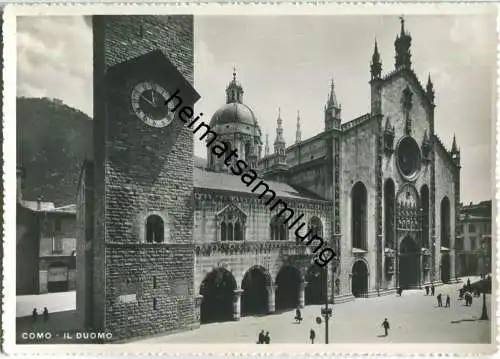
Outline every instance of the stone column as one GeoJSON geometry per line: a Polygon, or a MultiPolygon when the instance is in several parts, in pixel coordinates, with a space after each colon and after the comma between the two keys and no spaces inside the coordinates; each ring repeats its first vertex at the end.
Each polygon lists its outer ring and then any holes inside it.
{"type": "Polygon", "coordinates": [[[299,306],[300,308],[304,308],[305,304],[305,289],[307,285],[307,282],[303,281],[305,282],[301,282],[299,286],[299,306]]]}
{"type": "Polygon", "coordinates": [[[237,321],[240,320],[241,308],[241,295],[243,291],[242,289],[236,289],[234,290],[233,301],[233,320],[237,321]]]}
{"type": "Polygon", "coordinates": [[[275,293],[277,286],[275,285],[270,285],[266,287],[268,294],[268,313],[274,313],[275,311],[275,293]]]}

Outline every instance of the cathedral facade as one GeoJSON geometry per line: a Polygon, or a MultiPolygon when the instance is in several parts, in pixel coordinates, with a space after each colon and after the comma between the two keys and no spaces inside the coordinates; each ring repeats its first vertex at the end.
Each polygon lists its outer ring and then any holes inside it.
{"type": "Polygon", "coordinates": [[[324,112],[324,131],[308,139],[302,139],[298,115],[295,143],[287,146],[283,133],[283,119],[278,115],[273,152],[264,138],[257,117],[244,100],[244,88],[234,74],[225,91],[226,102],[211,118],[209,125],[227,147],[238,150],[239,158],[244,159],[288,206],[301,215],[307,231],[321,237],[338,255],[324,267],[316,265],[314,249],[298,239],[297,230],[277,211],[272,211],[229,170],[227,165],[207,146],[207,163],[194,164],[192,144],[198,138],[184,127],[134,117],[142,103],[126,104],[126,89],[143,92],[168,90],[167,76],[155,76],[154,68],[166,66],[160,56],[148,55],[159,48],[192,84],[193,78],[192,17],[171,16],[159,19],[155,17],[110,17],[94,20],[94,52],[103,55],[94,59],[95,93],[94,158],[84,166],[81,177],[77,218],[79,225],[77,306],[84,327],[105,328],[114,332],[117,339],[171,331],[213,321],[236,320],[245,315],[270,313],[328,301],[336,303],[352,299],[392,293],[398,288],[420,288],[425,284],[448,282],[455,280],[454,240],[459,201],[460,155],[455,139],[449,152],[434,131],[434,91],[430,76],[424,89],[411,67],[411,37],[402,23],[395,42],[396,67],[384,76],[376,42],[370,68],[371,106],[367,114],[345,122],[332,84],[324,112]],[[158,84],[135,86],[153,80],[158,84]]]}

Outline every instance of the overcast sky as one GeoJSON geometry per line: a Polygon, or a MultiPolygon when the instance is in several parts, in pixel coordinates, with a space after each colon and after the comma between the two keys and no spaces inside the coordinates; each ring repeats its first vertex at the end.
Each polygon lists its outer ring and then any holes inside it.
{"type": "MultiPolygon", "coordinates": [[[[300,110],[303,139],[310,137],[323,130],[323,109],[329,89],[330,78],[334,79],[337,97],[342,105],[343,122],[368,112],[370,108],[369,65],[376,36],[385,74],[394,68],[394,40],[401,27],[397,16],[243,17],[195,17],[195,87],[202,96],[196,107],[208,117],[225,103],[225,88],[232,77],[233,65],[237,70],[237,76],[245,89],[244,102],[253,109],[264,133],[269,133],[270,148],[274,141],[278,106],[284,121],[286,144],[292,144],[295,138],[297,110],[300,110]]],[[[461,196],[463,202],[492,199],[492,163],[491,146],[495,77],[495,18],[482,16],[422,16],[405,16],[405,24],[412,36],[412,59],[413,69],[424,85],[430,72],[435,87],[436,101],[435,127],[437,133],[449,149],[454,132],[462,151],[461,196]]],[[[92,31],[83,17],[41,17],[35,18],[18,18],[18,96],[56,98],[92,116],[92,31]]],[[[195,154],[205,157],[207,152],[203,144],[195,140],[195,154]]]]}

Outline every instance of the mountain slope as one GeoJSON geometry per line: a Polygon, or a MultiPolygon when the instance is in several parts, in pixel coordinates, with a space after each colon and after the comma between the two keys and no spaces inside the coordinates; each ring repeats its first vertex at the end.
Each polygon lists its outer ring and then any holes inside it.
{"type": "Polygon", "coordinates": [[[54,202],[58,205],[75,203],[80,167],[84,158],[91,158],[92,126],[92,121],[88,116],[81,112],[65,105],[61,101],[44,98],[17,98],[17,163],[23,167],[25,175],[22,182],[23,198],[29,200],[35,200],[41,195],[44,201],[54,202]]]}

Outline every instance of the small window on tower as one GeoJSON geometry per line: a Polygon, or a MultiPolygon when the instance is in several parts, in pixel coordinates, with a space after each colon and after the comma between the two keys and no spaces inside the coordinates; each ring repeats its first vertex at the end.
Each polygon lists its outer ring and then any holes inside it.
{"type": "Polygon", "coordinates": [[[159,309],[157,307],[157,299],[155,298],[153,298],[153,309],[155,310],[159,309]]]}
{"type": "Polygon", "coordinates": [[[146,243],[160,243],[164,241],[164,224],[163,220],[160,216],[156,215],[151,215],[147,217],[146,226],[146,243]]]}

